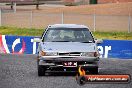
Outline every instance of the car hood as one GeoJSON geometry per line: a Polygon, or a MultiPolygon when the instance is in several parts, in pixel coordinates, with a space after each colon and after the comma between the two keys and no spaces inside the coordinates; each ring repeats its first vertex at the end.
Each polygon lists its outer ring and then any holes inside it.
{"type": "Polygon", "coordinates": [[[95,52],[96,50],[96,44],[94,43],[87,43],[73,42],[43,42],[45,43],[41,43],[42,50],[43,50],[47,52],[95,52]]]}

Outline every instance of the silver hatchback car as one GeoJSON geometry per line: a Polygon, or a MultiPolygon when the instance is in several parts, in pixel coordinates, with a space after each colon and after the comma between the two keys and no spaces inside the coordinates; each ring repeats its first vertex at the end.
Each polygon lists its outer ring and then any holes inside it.
{"type": "Polygon", "coordinates": [[[55,25],[50,25],[46,28],[41,37],[41,39],[34,39],[34,42],[39,42],[37,53],[38,53],[37,61],[38,69],[38,76],[44,76],[46,71],[55,72],[78,72],[78,67],[81,66],[85,71],[90,73],[92,74],[96,74],[98,73],[98,69],[99,53],[97,47],[97,43],[101,43],[102,41],[94,39],[92,34],[87,26],[74,24],[53,24],[55,25]]]}

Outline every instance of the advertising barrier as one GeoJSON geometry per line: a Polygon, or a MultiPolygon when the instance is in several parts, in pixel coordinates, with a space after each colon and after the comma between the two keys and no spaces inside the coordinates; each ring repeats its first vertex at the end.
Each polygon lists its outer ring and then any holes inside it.
{"type": "Polygon", "coordinates": [[[103,43],[98,46],[99,52],[100,50],[101,57],[105,58],[109,57],[107,58],[119,58],[128,59],[132,59],[132,40],[103,40],[103,43]]]}
{"type": "MultiPolygon", "coordinates": [[[[38,43],[34,42],[33,41],[34,37],[35,38],[37,37],[25,36],[12,36],[4,35],[0,35],[0,53],[5,53],[20,54],[35,54],[37,53],[37,49],[38,43]]],[[[103,43],[98,45],[98,47],[101,59],[102,58],[113,58],[128,59],[132,59],[132,40],[103,40],[103,43]]]]}

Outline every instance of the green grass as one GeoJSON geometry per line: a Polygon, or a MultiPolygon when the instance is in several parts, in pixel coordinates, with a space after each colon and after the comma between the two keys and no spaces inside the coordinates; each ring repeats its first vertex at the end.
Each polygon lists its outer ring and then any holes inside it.
{"type": "Polygon", "coordinates": [[[41,36],[44,30],[45,29],[41,29],[27,28],[23,28],[11,27],[7,27],[1,26],[0,29],[0,34],[3,35],[12,35],[25,36],[41,36]]]}
{"type": "MultiPolygon", "coordinates": [[[[26,36],[41,36],[44,30],[45,29],[41,29],[27,28],[23,28],[11,27],[7,27],[1,26],[0,29],[0,35],[11,35],[26,36]]],[[[109,39],[124,40],[132,40],[132,33],[122,32],[93,32],[93,36],[94,34],[95,38],[100,39],[109,39]]]]}
{"type": "Polygon", "coordinates": [[[131,33],[123,32],[95,32],[93,33],[96,38],[107,39],[121,40],[132,40],[132,31],[131,33]]]}

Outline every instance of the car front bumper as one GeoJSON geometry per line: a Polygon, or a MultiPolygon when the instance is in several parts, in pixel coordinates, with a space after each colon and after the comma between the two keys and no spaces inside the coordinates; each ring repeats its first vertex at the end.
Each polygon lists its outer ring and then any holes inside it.
{"type": "Polygon", "coordinates": [[[39,58],[39,60],[38,64],[41,65],[49,67],[64,67],[62,63],[58,64],[58,62],[77,62],[77,68],[78,66],[89,67],[97,67],[98,65],[98,63],[96,63],[100,60],[99,59],[98,57],[91,57],[77,56],[43,56],[39,58]],[[84,62],[82,63],[80,65],[80,62],[84,62]]]}
{"type": "Polygon", "coordinates": [[[99,57],[93,57],[79,56],[42,56],[38,59],[45,61],[48,61],[46,60],[51,61],[86,61],[90,62],[99,61],[99,57]]]}

